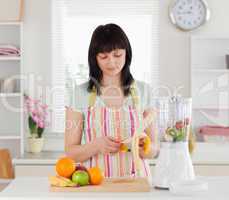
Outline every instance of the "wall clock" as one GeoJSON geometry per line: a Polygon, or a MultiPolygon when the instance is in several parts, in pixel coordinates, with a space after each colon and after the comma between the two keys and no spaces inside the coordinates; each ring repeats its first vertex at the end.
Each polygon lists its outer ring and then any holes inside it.
{"type": "Polygon", "coordinates": [[[205,0],[174,0],[171,5],[169,9],[169,15],[172,23],[178,28],[184,31],[188,31],[193,30],[199,27],[209,20],[210,16],[210,11],[207,4],[205,0]]]}

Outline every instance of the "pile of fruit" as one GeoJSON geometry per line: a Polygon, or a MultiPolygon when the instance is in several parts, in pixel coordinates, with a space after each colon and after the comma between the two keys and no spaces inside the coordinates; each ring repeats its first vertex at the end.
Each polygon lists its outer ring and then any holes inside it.
{"type": "Polygon", "coordinates": [[[187,118],[183,121],[181,120],[176,122],[174,126],[172,127],[168,127],[165,132],[164,137],[165,141],[170,142],[175,142],[184,141],[186,138],[187,134],[189,134],[190,123],[190,119],[188,118],[187,118]]]}
{"type": "Polygon", "coordinates": [[[98,185],[102,183],[104,178],[100,168],[96,167],[94,167],[87,169],[85,166],[81,165],[76,165],[74,161],[70,158],[66,157],[59,159],[56,164],[56,171],[57,175],[55,176],[49,176],[49,181],[52,186],[65,187],[76,187],[88,185],[98,185]]]}

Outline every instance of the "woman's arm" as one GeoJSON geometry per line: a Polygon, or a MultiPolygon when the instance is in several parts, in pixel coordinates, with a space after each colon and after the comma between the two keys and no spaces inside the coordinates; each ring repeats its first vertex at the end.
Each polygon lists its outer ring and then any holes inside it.
{"type": "Polygon", "coordinates": [[[83,117],[82,113],[78,112],[75,111],[67,107],[66,111],[66,115],[65,136],[65,149],[66,155],[70,157],[76,161],[77,162],[83,162],[87,160],[91,157],[99,153],[105,154],[110,153],[115,153],[119,151],[120,143],[115,141],[110,137],[106,136],[97,138],[91,142],[83,145],[81,145],[82,134],[83,124],[83,117]]]}
{"type": "Polygon", "coordinates": [[[98,151],[97,146],[95,142],[88,143],[83,145],[81,145],[82,134],[83,124],[83,117],[82,113],[73,110],[67,107],[66,112],[65,132],[65,151],[66,155],[70,157],[76,161],[77,162],[83,162],[87,160],[91,157],[98,153],[98,151]]]}

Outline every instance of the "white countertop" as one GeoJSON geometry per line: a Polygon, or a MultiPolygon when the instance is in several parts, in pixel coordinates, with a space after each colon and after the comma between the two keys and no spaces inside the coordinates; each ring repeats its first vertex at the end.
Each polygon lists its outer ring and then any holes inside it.
{"type": "MultiPolygon", "coordinates": [[[[221,144],[213,143],[197,143],[197,145],[193,155],[192,156],[192,160],[194,165],[229,165],[229,154],[226,152],[229,152],[229,147],[228,143],[221,144]]],[[[24,152],[26,153],[22,156],[13,159],[13,163],[16,165],[53,165],[56,163],[57,159],[64,155],[64,152],[58,151],[43,151],[43,152],[35,154],[24,152]]],[[[156,164],[154,159],[153,159],[148,162],[152,165],[156,164]]]]}
{"type": "Polygon", "coordinates": [[[96,200],[107,199],[105,200],[114,199],[123,199],[128,200],[139,199],[144,200],[148,199],[153,200],[177,200],[175,199],[184,200],[198,199],[205,200],[213,199],[216,200],[229,200],[229,192],[228,188],[229,182],[229,177],[204,177],[198,178],[208,182],[208,191],[200,194],[196,194],[181,196],[172,194],[169,190],[157,190],[152,187],[151,192],[141,193],[85,193],[67,192],[49,192],[49,185],[47,177],[20,177],[12,181],[0,194],[0,199],[8,199],[14,197],[22,197],[31,199],[35,199],[51,198],[56,199],[56,197],[66,199],[66,198],[83,199],[91,199],[96,200]]]}
{"type": "Polygon", "coordinates": [[[18,165],[54,165],[58,159],[59,158],[64,155],[64,152],[56,151],[42,151],[44,152],[36,153],[31,153],[25,152],[24,155],[13,159],[13,164],[18,165]]]}

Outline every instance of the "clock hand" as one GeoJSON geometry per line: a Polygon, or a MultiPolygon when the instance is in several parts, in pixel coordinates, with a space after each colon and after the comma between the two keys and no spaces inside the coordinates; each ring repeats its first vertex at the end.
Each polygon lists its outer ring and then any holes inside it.
{"type": "Polygon", "coordinates": [[[192,12],[188,11],[186,12],[181,12],[178,14],[192,14],[192,12]]]}

